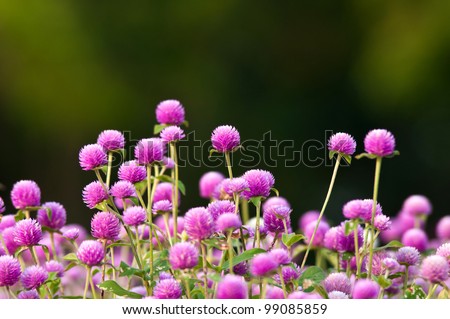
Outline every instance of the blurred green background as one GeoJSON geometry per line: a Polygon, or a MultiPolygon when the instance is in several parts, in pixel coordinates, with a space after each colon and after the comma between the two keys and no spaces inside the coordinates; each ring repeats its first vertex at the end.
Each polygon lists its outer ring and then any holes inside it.
{"type": "MultiPolygon", "coordinates": [[[[373,128],[387,128],[395,134],[401,156],[385,161],[382,171],[380,201],[388,215],[396,214],[407,195],[423,193],[432,200],[435,210],[428,227],[434,228],[438,216],[449,213],[447,200],[450,172],[448,161],[450,154],[450,2],[437,0],[418,1],[360,0],[346,1],[83,1],[37,0],[24,2],[0,0],[0,136],[2,148],[0,178],[3,188],[0,192],[10,209],[9,192],[13,182],[22,179],[34,179],[41,186],[43,201],[54,200],[63,203],[69,212],[69,222],[88,223],[93,213],[84,206],[81,196],[82,187],[95,178],[92,173],[80,171],[77,154],[83,145],[95,142],[99,131],[112,128],[132,132],[133,139],[150,136],[155,122],[154,108],[160,100],[178,98],[185,106],[190,126],[188,131],[195,130],[198,138],[208,140],[213,129],[220,124],[233,124],[240,130],[242,139],[261,139],[264,132],[271,130],[274,139],[294,139],[299,150],[304,141],[311,139],[323,140],[325,130],[350,132],[357,140],[360,153],[365,132],[373,128]]],[[[308,168],[303,165],[295,168],[271,168],[277,179],[276,188],[291,201],[296,214],[321,207],[331,174],[331,167],[308,168]]],[[[340,171],[327,214],[339,219],[342,205],[350,199],[371,197],[374,166],[373,161],[361,160],[340,171]]],[[[188,196],[182,199],[182,210],[206,203],[198,197],[198,179],[208,168],[181,169],[180,177],[188,187],[188,196]]],[[[245,170],[235,167],[237,175],[245,170]]]]}

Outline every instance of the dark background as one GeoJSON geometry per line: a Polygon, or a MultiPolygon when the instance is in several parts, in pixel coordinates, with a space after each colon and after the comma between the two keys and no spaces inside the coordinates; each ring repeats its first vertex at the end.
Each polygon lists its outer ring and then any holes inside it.
{"type": "MultiPolygon", "coordinates": [[[[388,215],[396,214],[406,196],[416,193],[424,194],[432,200],[435,210],[428,227],[433,228],[438,217],[448,213],[450,94],[450,1],[237,1],[83,1],[35,0],[24,3],[17,1],[0,1],[0,137],[2,146],[0,168],[1,195],[12,212],[8,197],[12,184],[19,179],[33,179],[41,186],[43,201],[55,200],[64,204],[69,214],[69,222],[88,222],[93,213],[84,206],[81,197],[82,187],[95,178],[93,173],[80,171],[77,154],[83,145],[95,142],[99,131],[112,128],[131,132],[132,140],[150,136],[155,122],[154,108],[160,100],[178,98],[185,106],[190,126],[187,132],[195,130],[197,138],[206,141],[215,127],[221,124],[236,125],[243,139],[259,139],[270,129],[275,140],[295,140],[296,151],[307,139],[325,140],[325,130],[350,132],[357,139],[359,153],[365,133],[372,128],[387,128],[395,134],[401,156],[384,161],[381,178],[380,201],[388,215]]],[[[276,186],[291,202],[296,214],[321,207],[332,171],[328,166],[287,168],[280,164],[271,169],[277,178],[276,186]]],[[[340,170],[327,215],[339,219],[342,205],[350,199],[372,197],[374,161],[360,160],[340,170]]],[[[208,168],[182,168],[180,177],[188,187],[188,196],[182,199],[182,210],[207,203],[198,197],[197,180],[208,168]]],[[[236,167],[236,174],[244,173],[244,169],[236,167]]]]}

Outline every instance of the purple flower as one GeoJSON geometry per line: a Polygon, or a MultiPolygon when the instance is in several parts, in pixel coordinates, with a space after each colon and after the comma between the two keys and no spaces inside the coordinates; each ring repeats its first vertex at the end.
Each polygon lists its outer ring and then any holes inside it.
{"type": "MultiPolygon", "coordinates": [[[[270,197],[265,200],[262,206],[262,208],[263,212],[268,209],[272,206],[284,206],[290,208],[291,208],[291,206],[287,200],[283,197],[279,196],[273,196],[275,197],[270,197]]],[[[237,179],[232,179],[235,180],[237,179]]],[[[247,186],[248,188],[248,183],[247,186]]]]}
{"type": "Polygon", "coordinates": [[[432,210],[432,206],[428,198],[422,195],[411,195],[405,200],[403,204],[402,211],[407,214],[414,216],[419,215],[427,215],[431,214],[432,210]]]}
{"type": "Polygon", "coordinates": [[[240,143],[240,136],[238,132],[235,127],[228,125],[224,125],[216,128],[212,133],[211,140],[213,148],[219,152],[224,153],[233,151],[240,143]]]}
{"type": "Polygon", "coordinates": [[[366,213],[364,211],[366,208],[365,204],[364,206],[364,201],[359,199],[355,199],[357,200],[352,200],[346,203],[343,208],[342,210],[344,217],[348,218],[349,219],[355,219],[359,218],[366,213]]]}
{"type": "Polygon", "coordinates": [[[36,220],[32,219],[25,219],[16,223],[13,234],[14,234],[14,240],[17,245],[22,246],[33,246],[38,244],[42,238],[42,231],[41,226],[36,220]]]}
{"type": "Polygon", "coordinates": [[[3,199],[0,197],[0,214],[4,213],[5,211],[5,207],[3,199]]]}
{"type": "Polygon", "coordinates": [[[133,161],[128,161],[123,163],[120,167],[118,172],[118,176],[120,180],[128,181],[129,182],[134,184],[142,181],[146,179],[146,168],[142,166],[139,166],[136,161],[132,160],[133,161]]]}
{"type": "Polygon", "coordinates": [[[187,211],[184,217],[185,223],[185,230],[190,239],[197,240],[202,240],[207,238],[212,235],[214,226],[214,222],[212,216],[205,207],[201,207],[192,208],[187,211]]]}
{"type": "MultiPolygon", "coordinates": [[[[354,232],[352,232],[348,235],[346,237],[345,232],[345,225],[348,221],[346,222],[342,222],[339,227],[336,235],[337,241],[337,250],[341,252],[354,252],[355,250],[354,237],[354,232]]],[[[361,247],[363,242],[363,231],[362,227],[358,224],[358,247],[361,247]]]]}
{"type": "Polygon", "coordinates": [[[283,221],[285,221],[288,228],[290,225],[290,208],[283,206],[269,206],[269,208],[264,211],[263,215],[264,225],[268,231],[276,233],[277,232],[284,232],[285,230],[283,221]]]}
{"type": "Polygon", "coordinates": [[[351,283],[348,277],[343,273],[332,273],[325,279],[323,283],[325,288],[327,292],[336,291],[340,291],[348,295],[351,294],[351,283]]]}
{"type": "MultiPolygon", "coordinates": [[[[314,247],[315,246],[321,246],[323,242],[325,234],[330,228],[328,224],[328,223],[321,221],[318,227],[312,243],[314,247]]],[[[306,226],[304,236],[305,234],[305,242],[308,244],[314,232],[315,226],[316,228],[317,221],[312,222],[306,226]]]]}
{"type": "Polygon", "coordinates": [[[120,131],[114,130],[106,130],[102,132],[99,135],[96,143],[103,147],[106,151],[113,151],[121,149],[123,149],[125,145],[125,140],[124,136],[120,131]]]}
{"type": "Polygon", "coordinates": [[[15,227],[11,227],[4,229],[1,235],[2,235],[4,243],[5,243],[5,247],[9,253],[10,254],[14,254],[19,247],[20,247],[15,241],[15,234],[14,236],[15,227]]]}
{"type": "Polygon", "coordinates": [[[91,209],[105,200],[108,199],[108,194],[104,189],[99,181],[94,181],[87,185],[83,190],[83,200],[87,207],[91,209]]]}
{"type": "Polygon", "coordinates": [[[18,299],[40,299],[39,295],[36,290],[37,289],[33,289],[31,290],[25,290],[20,292],[17,296],[18,299]]]}
{"type": "Polygon", "coordinates": [[[12,286],[16,284],[19,280],[21,275],[21,266],[18,260],[12,256],[6,255],[4,256],[0,256],[0,287],[8,286],[12,286]]]}
{"type": "Polygon", "coordinates": [[[158,123],[168,125],[178,125],[182,124],[185,120],[185,112],[184,108],[180,102],[176,100],[166,100],[161,102],[158,105],[156,109],[156,118],[158,123]]]}
{"type": "Polygon", "coordinates": [[[247,182],[244,178],[240,177],[237,177],[232,179],[227,180],[227,183],[223,185],[225,186],[223,188],[226,194],[230,196],[233,196],[233,194],[239,194],[249,187],[247,182]]]}
{"type": "Polygon", "coordinates": [[[273,175],[269,172],[264,170],[257,169],[253,169],[255,170],[250,170],[245,173],[243,177],[248,183],[250,189],[243,191],[242,195],[247,199],[260,196],[264,197],[268,197],[273,186],[275,182],[273,175]]]}
{"type": "Polygon", "coordinates": [[[167,279],[173,279],[173,277],[170,273],[166,272],[160,272],[159,275],[159,280],[161,281],[167,279]]]}
{"type": "Polygon", "coordinates": [[[213,193],[217,185],[218,185],[225,179],[224,175],[218,172],[212,171],[211,171],[202,175],[200,179],[199,184],[200,196],[203,198],[212,198],[213,193]]]}
{"type": "Polygon", "coordinates": [[[182,290],[180,285],[176,280],[172,279],[165,279],[160,281],[156,284],[156,285],[154,289],[154,297],[157,299],[178,299],[180,298],[182,294],[182,290]]]}
{"type": "Polygon", "coordinates": [[[393,258],[387,257],[382,260],[382,263],[384,267],[384,269],[389,271],[390,273],[394,273],[398,272],[401,267],[397,260],[393,258]]]}
{"type": "Polygon", "coordinates": [[[180,127],[176,126],[169,126],[164,129],[160,132],[160,136],[162,140],[168,143],[172,142],[176,142],[184,138],[185,138],[185,136],[184,132],[180,127]]]}
{"type": "Polygon", "coordinates": [[[426,234],[423,230],[414,228],[407,231],[403,234],[402,239],[401,241],[404,246],[411,246],[416,248],[421,252],[425,251],[428,245],[428,238],[426,234]]]}
{"type": "Polygon", "coordinates": [[[168,213],[172,211],[172,203],[168,200],[161,200],[154,203],[152,209],[153,213],[157,214],[160,213],[168,213]]]}
{"type": "Polygon", "coordinates": [[[26,268],[22,274],[21,279],[22,284],[24,288],[28,290],[33,289],[39,288],[48,278],[48,272],[43,268],[39,266],[29,266],[31,267],[26,268]]]}
{"type": "Polygon", "coordinates": [[[242,262],[240,263],[239,263],[233,267],[233,272],[235,275],[239,275],[242,276],[246,275],[248,269],[247,264],[246,262],[242,262]]]}
{"type": "Polygon", "coordinates": [[[437,283],[445,281],[448,279],[449,265],[447,261],[444,257],[436,255],[432,255],[425,258],[422,263],[421,268],[421,276],[432,283],[437,283]]]}
{"type": "MultiPolygon", "coordinates": [[[[297,265],[297,269],[295,269],[289,266],[285,266],[283,267],[282,268],[282,274],[284,282],[287,283],[293,282],[299,278],[300,274],[300,273],[297,265]]],[[[275,274],[273,277],[275,281],[281,284],[281,280],[280,279],[279,274],[275,274]]]]}
{"type": "Polygon", "coordinates": [[[331,151],[337,152],[346,155],[352,155],[355,151],[356,147],[356,143],[353,137],[350,135],[346,133],[336,133],[329,138],[328,145],[328,149],[331,151]]]}
{"type": "Polygon", "coordinates": [[[248,288],[244,278],[239,276],[229,274],[224,277],[219,283],[217,289],[217,299],[248,299],[248,288]]]}
{"type": "MultiPolygon", "coordinates": [[[[371,222],[373,206],[373,200],[371,199],[366,199],[362,201],[362,208],[360,218],[367,222],[371,222]]],[[[382,214],[382,208],[380,204],[378,203],[377,203],[375,211],[375,216],[382,214]]]]}
{"type": "Polygon", "coordinates": [[[331,250],[337,250],[338,245],[336,244],[338,243],[337,238],[339,230],[339,227],[337,226],[329,229],[325,234],[323,242],[323,246],[328,249],[331,250]]]}
{"type": "Polygon", "coordinates": [[[295,291],[290,294],[289,293],[288,299],[322,299],[322,298],[319,294],[315,293],[308,293],[301,291],[295,291]]]}
{"type": "Polygon", "coordinates": [[[177,243],[169,249],[169,261],[171,266],[173,270],[184,269],[189,269],[193,268],[198,264],[198,260],[199,256],[198,250],[193,244],[187,242],[177,243]]]}
{"type": "Polygon", "coordinates": [[[173,169],[175,167],[175,163],[174,160],[169,157],[165,156],[164,155],[162,162],[162,163],[165,167],[167,169],[173,169]]]}
{"type": "Polygon", "coordinates": [[[122,180],[117,182],[111,187],[110,191],[111,195],[117,198],[124,199],[122,198],[136,197],[136,190],[134,186],[131,182],[122,180]]]}
{"type": "Polygon", "coordinates": [[[392,222],[391,222],[389,217],[385,215],[381,214],[376,216],[375,217],[374,222],[374,226],[380,231],[385,231],[389,229],[390,229],[392,222]]]}
{"type": "Polygon", "coordinates": [[[284,294],[283,290],[279,287],[275,286],[268,286],[266,295],[266,299],[284,299],[284,294]]]}
{"type": "Polygon", "coordinates": [[[384,129],[376,129],[369,132],[366,136],[364,142],[365,152],[379,157],[383,157],[388,156],[393,154],[396,146],[395,139],[391,132],[384,129]]]}
{"type": "Polygon", "coordinates": [[[103,246],[100,242],[92,240],[87,240],[82,242],[78,249],[77,256],[80,261],[88,266],[94,266],[100,264],[104,257],[104,251],[103,246]]]}
{"type": "Polygon", "coordinates": [[[216,225],[217,230],[226,233],[227,231],[236,229],[242,226],[242,223],[240,218],[238,214],[232,213],[225,213],[221,215],[217,218],[216,225]]]}
{"type": "MultiPolygon", "coordinates": [[[[166,200],[170,201],[171,204],[172,202],[172,190],[173,190],[175,186],[168,182],[162,182],[164,183],[159,183],[156,187],[153,202],[158,202],[162,200],[166,200]]],[[[181,193],[179,191],[178,202],[178,206],[180,203],[180,197],[181,193]]]]}
{"type": "MultiPolygon", "coordinates": [[[[308,211],[303,214],[302,215],[299,220],[299,228],[304,232],[305,229],[308,224],[314,221],[317,221],[320,214],[320,212],[316,210],[310,210],[312,211],[308,211]]],[[[325,218],[322,218],[322,221],[326,221],[325,218]]]]}
{"type": "Polygon", "coordinates": [[[439,221],[436,227],[436,234],[439,239],[444,240],[450,240],[450,216],[448,215],[443,217],[439,220],[439,221]]]}
{"type": "Polygon", "coordinates": [[[97,169],[107,164],[107,155],[103,147],[97,144],[90,144],[85,146],[80,150],[79,155],[79,160],[81,168],[86,171],[91,170],[97,169]]]}
{"type": "MultiPolygon", "coordinates": [[[[388,256],[385,251],[380,251],[374,254],[373,253],[372,267],[372,271],[374,275],[378,276],[384,273],[385,269],[384,262],[383,264],[384,259],[388,257],[388,256]]],[[[366,259],[365,263],[366,265],[366,269],[370,268],[369,267],[369,259],[366,259]]]]}
{"type": "Polygon", "coordinates": [[[145,297],[147,294],[146,288],[143,286],[136,286],[129,290],[131,291],[141,295],[143,297],[145,297]]]}
{"type": "Polygon", "coordinates": [[[79,228],[75,227],[73,227],[66,229],[62,234],[62,236],[70,240],[75,240],[79,237],[80,233],[80,232],[79,228]]]}
{"type": "Polygon", "coordinates": [[[450,242],[448,242],[443,244],[437,248],[436,254],[443,257],[448,261],[450,267],[450,242]]]}
{"type": "Polygon", "coordinates": [[[13,227],[15,224],[15,219],[14,215],[6,215],[2,217],[0,221],[0,233],[2,233],[6,228],[13,227]]]}
{"type": "Polygon", "coordinates": [[[277,262],[270,253],[263,253],[255,256],[251,262],[250,267],[250,272],[253,276],[260,277],[264,276],[269,275],[273,272],[278,268],[278,264],[277,262]]]}
{"type": "Polygon", "coordinates": [[[420,258],[420,254],[418,250],[414,247],[401,247],[397,252],[396,257],[397,261],[401,264],[404,265],[413,266],[418,264],[420,258]]]}
{"type": "Polygon", "coordinates": [[[25,209],[31,206],[39,206],[40,202],[41,192],[38,185],[34,181],[28,180],[22,180],[16,183],[15,183],[12,189],[11,194],[11,198],[13,205],[16,209],[25,209]]]}
{"type": "Polygon", "coordinates": [[[143,207],[137,206],[133,206],[128,208],[123,212],[123,221],[126,225],[135,227],[136,226],[142,225],[146,220],[147,218],[147,214],[143,207]]]}
{"type": "Polygon", "coordinates": [[[284,249],[280,248],[275,248],[277,249],[272,249],[269,253],[270,255],[271,253],[273,260],[274,258],[278,265],[285,265],[290,263],[291,262],[291,258],[288,251],[284,249]]]}
{"type": "Polygon", "coordinates": [[[65,225],[66,221],[66,211],[64,207],[60,203],[54,202],[47,202],[42,205],[43,209],[40,209],[37,213],[37,219],[39,223],[43,226],[54,229],[59,230],[65,225]],[[50,219],[48,214],[47,210],[50,210],[50,219]]]}
{"type": "Polygon", "coordinates": [[[380,288],[378,284],[375,282],[371,280],[367,279],[361,279],[357,281],[356,280],[353,291],[353,299],[376,299],[378,296],[380,288]]]}
{"type": "Polygon", "coordinates": [[[236,208],[234,203],[232,201],[226,200],[217,200],[219,201],[214,201],[209,204],[207,208],[214,220],[217,220],[220,215],[227,213],[234,213],[236,208]]]}
{"type": "Polygon", "coordinates": [[[59,278],[63,277],[65,269],[63,265],[60,263],[54,260],[53,260],[46,262],[45,267],[45,268],[47,271],[48,272],[52,272],[56,273],[59,278]]]}
{"type": "Polygon", "coordinates": [[[340,291],[332,291],[328,293],[329,300],[330,299],[349,299],[349,296],[346,294],[340,291]]]}
{"type": "Polygon", "coordinates": [[[91,221],[91,230],[92,236],[98,239],[109,240],[118,240],[121,227],[120,224],[120,220],[113,213],[107,212],[97,212],[93,217],[91,221]]]}
{"type": "Polygon", "coordinates": [[[164,141],[160,138],[146,138],[148,139],[143,139],[138,142],[135,148],[134,153],[138,164],[143,165],[148,165],[162,160],[166,151],[166,145],[164,141]]]}

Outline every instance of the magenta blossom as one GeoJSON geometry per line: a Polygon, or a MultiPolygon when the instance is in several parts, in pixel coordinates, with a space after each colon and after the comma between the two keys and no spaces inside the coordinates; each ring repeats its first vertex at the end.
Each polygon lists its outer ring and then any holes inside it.
{"type": "Polygon", "coordinates": [[[91,230],[92,236],[99,239],[108,240],[118,240],[121,227],[120,224],[120,220],[113,213],[107,212],[97,212],[93,217],[91,221],[91,230]]]}
{"type": "Polygon", "coordinates": [[[390,156],[394,153],[396,144],[395,139],[391,132],[384,129],[376,129],[369,132],[366,136],[364,141],[365,151],[370,154],[380,157],[390,156]]]}
{"type": "Polygon", "coordinates": [[[78,249],[77,256],[80,261],[84,264],[88,266],[94,266],[100,264],[104,257],[104,251],[103,246],[100,242],[92,240],[87,240],[82,242],[78,249]]]}
{"type": "Polygon", "coordinates": [[[181,125],[185,120],[185,112],[184,108],[180,102],[176,100],[165,100],[158,104],[156,111],[156,118],[158,123],[166,125],[181,125]]]}
{"type": "Polygon", "coordinates": [[[227,231],[236,229],[242,226],[242,223],[240,218],[238,214],[232,213],[226,213],[219,216],[216,222],[216,226],[217,230],[226,233],[227,231]]]}
{"type": "Polygon", "coordinates": [[[346,133],[337,133],[333,135],[329,138],[328,145],[328,149],[333,152],[336,152],[345,155],[352,155],[355,151],[356,147],[356,143],[353,137],[350,135],[346,133]]]}
{"type": "Polygon", "coordinates": [[[134,206],[127,208],[123,213],[123,221],[126,225],[134,227],[144,224],[147,218],[147,214],[144,208],[143,208],[139,206],[134,206]]]}
{"type": "Polygon", "coordinates": [[[94,181],[86,186],[83,191],[83,200],[87,207],[91,209],[95,207],[97,205],[108,199],[108,194],[103,187],[99,181],[94,181]]]}
{"type": "Polygon", "coordinates": [[[117,182],[112,186],[110,190],[110,194],[115,197],[121,199],[132,197],[136,197],[136,191],[135,187],[131,182],[122,180],[117,182]]]}
{"type": "Polygon", "coordinates": [[[139,165],[147,165],[155,163],[153,162],[158,162],[163,160],[164,155],[166,151],[166,143],[160,138],[146,138],[148,139],[143,139],[138,142],[135,148],[134,153],[136,159],[139,165]]]}
{"type": "Polygon", "coordinates": [[[213,218],[206,208],[202,207],[191,208],[191,209],[187,211],[184,217],[185,223],[185,229],[187,234],[191,239],[196,240],[202,240],[207,238],[212,235],[214,227],[214,223],[213,218]]]}
{"type": "Polygon", "coordinates": [[[17,245],[22,246],[33,246],[39,244],[43,236],[41,226],[36,220],[32,219],[25,219],[16,223],[13,234],[14,234],[14,240],[17,245]]]}
{"type": "Polygon", "coordinates": [[[207,209],[211,214],[214,220],[217,220],[220,215],[227,213],[234,213],[236,208],[234,202],[227,200],[217,200],[219,201],[214,201],[209,204],[207,208],[207,209]]]}
{"type": "Polygon", "coordinates": [[[220,184],[225,178],[224,175],[219,172],[212,171],[204,174],[202,176],[199,182],[200,197],[205,198],[212,198],[214,190],[215,190],[216,186],[220,184]]]}
{"type": "Polygon", "coordinates": [[[82,169],[86,171],[91,170],[98,169],[107,164],[107,155],[103,147],[97,144],[90,144],[85,146],[80,150],[79,155],[79,162],[82,169]]]}
{"type": "Polygon", "coordinates": [[[219,283],[217,289],[217,299],[248,299],[248,288],[244,278],[239,276],[229,274],[224,277],[219,283]]]}
{"type": "Polygon", "coordinates": [[[180,298],[182,294],[182,290],[180,284],[174,279],[166,279],[159,281],[156,285],[154,289],[154,297],[157,299],[178,299],[180,298]]]}
{"type": "Polygon", "coordinates": [[[198,250],[193,244],[186,242],[181,243],[177,243],[169,249],[169,261],[171,266],[173,270],[182,269],[187,269],[194,268],[198,264],[198,260],[199,256],[198,250]]]}
{"type": "Polygon", "coordinates": [[[180,127],[176,126],[169,126],[162,130],[160,134],[161,139],[167,143],[174,142],[176,142],[184,138],[185,138],[185,136],[184,132],[180,127]]]}
{"type": "Polygon", "coordinates": [[[16,183],[15,183],[12,189],[11,194],[11,198],[13,205],[16,209],[25,209],[32,206],[40,206],[41,192],[39,187],[34,181],[28,180],[22,180],[16,183]]]}
{"type": "Polygon", "coordinates": [[[260,277],[272,274],[278,267],[279,266],[277,262],[270,253],[263,253],[255,256],[251,262],[250,267],[250,272],[253,276],[260,277]]]}
{"type": "Polygon", "coordinates": [[[37,219],[40,224],[49,228],[59,230],[65,225],[66,221],[66,211],[64,207],[60,203],[54,202],[47,202],[42,205],[43,209],[40,209],[37,214],[37,219]],[[49,214],[47,210],[51,213],[49,214]],[[50,214],[50,218],[49,217],[50,214]]]}
{"type": "Polygon", "coordinates": [[[146,179],[146,168],[142,166],[139,166],[136,161],[132,160],[133,161],[128,161],[123,163],[120,167],[118,172],[118,176],[120,180],[128,181],[129,182],[134,184],[142,181],[146,179]]]}
{"type": "Polygon", "coordinates": [[[114,130],[106,130],[102,132],[101,132],[97,140],[97,144],[101,145],[105,150],[109,151],[113,151],[121,149],[123,149],[125,145],[125,140],[124,136],[120,131],[114,130]]]}
{"type": "Polygon", "coordinates": [[[39,266],[31,266],[27,268],[26,268],[22,274],[21,279],[22,284],[24,288],[29,290],[38,288],[42,285],[44,284],[48,277],[48,272],[43,268],[39,266]]]}
{"type": "Polygon", "coordinates": [[[15,258],[6,254],[5,256],[0,256],[0,287],[12,286],[18,282],[20,278],[21,274],[21,267],[19,261],[15,258]]]}
{"type": "Polygon", "coordinates": [[[405,200],[403,204],[402,211],[407,214],[414,216],[421,215],[427,215],[431,214],[432,210],[432,206],[428,198],[422,195],[411,195],[405,200]]]}
{"type": "Polygon", "coordinates": [[[425,258],[422,263],[421,268],[421,276],[432,283],[437,283],[445,281],[448,279],[449,265],[447,261],[444,257],[437,255],[433,255],[425,258]]]}
{"type": "Polygon", "coordinates": [[[273,186],[275,182],[273,175],[269,172],[264,170],[257,169],[253,169],[255,170],[250,170],[245,173],[243,177],[247,182],[250,188],[241,193],[247,199],[255,197],[268,197],[273,186]]]}
{"type": "Polygon", "coordinates": [[[235,148],[239,146],[240,142],[240,136],[238,132],[235,127],[228,125],[224,125],[216,128],[213,132],[211,138],[212,145],[215,150],[221,153],[230,152],[234,150],[235,148]]]}

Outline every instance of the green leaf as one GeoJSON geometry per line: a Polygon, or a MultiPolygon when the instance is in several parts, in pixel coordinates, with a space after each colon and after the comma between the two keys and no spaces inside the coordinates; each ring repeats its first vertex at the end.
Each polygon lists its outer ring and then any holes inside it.
{"type": "Polygon", "coordinates": [[[342,156],[347,163],[350,164],[351,164],[352,158],[352,156],[350,156],[352,155],[342,154],[342,156]]]}
{"type": "Polygon", "coordinates": [[[329,151],[329,159],[333,159],[334,155],[338,152],[334,151],[329,151]]]}
{"type": "MultiPolygon", "coordinates": [[[[261,253],[265,253],[266,252],[264,249],[258,248],[255,248],[247,250],[246,251],[239,255],[233,258],[233,262],[232,265],[233,267],[238,264],[242,262],[246,261],[252,258],[256,255],[261,253]]],[[[222,267],[222,271],[223,270],[229,269],[229,260],[225,261],[222,267]]]]}
{"type": "Polygon", "coordinates": [[[282,237],[282,241],[286,247],[287,246],[289,248],[294,244],[301,240],[305,238],[305,236],[301,234],[298,234],[292,233],[290,234],[283,234],[282,237]]]}
{"type": "Polygon", "coordinates": [[[263,197],[261,196],[256,196],[258,197],[253,197],[249,199],[249,202],[253,204],[255,207],[259,207],[261,203],[263,197]]]}
{"type": "Polygon", "coordinates": [[[329,299],[328,294],[324,288],[320,285],[316,285],[315,288],[315,289],[319,294],[320,295],[325,299],[329,299]]]}
{"type": "Polygon", "coordinates": [[[78,262],[79,261],[78,258],[75,253],[70,253],[66,255],[62,258],[65,260],[68,261],[74,261],[78,262]]]}
{"type": "Polygon", "coordinates": [[[108,280],[98,285],[99,289],[106,291],[111,292],[119,296],[123,296],[135,299],[141,299],[142,295],[139,294],[134,292],[129,291],[123,288],[116,282],[112,280],[108,280]]]}
{"type": "Polygon", "coordinates": [[[120,273],[119,277],[126,277],[137,276],[141,278],[142,278],[145,276],[145,272],[144,271],[140,269],[134,268],[122,261],[119,267],[120,269],[120,273]]]}
{"type": "Polygon", "coordinates": [[[29,249],[28,248],[27,246],[23,246],[21,247],[16,251],[14,255],[16,259],[17,258],[25,251],[29,249]]]}
{"type": "Polygon", "coordinates": [[[383,250],[390,248],[399,248],[403,247],[403,244],[400,242],[396,240],[394,240],[383,246],[374,248],[373,251],[375,252],[383,250]]]}
{"type": "Polygon", "coordinates": [[[216,149],[212,148],[209,150],[209,156],[207,157],[211,157],[214,153],[219,153],[216,149]]]}
{"type": "Polygon", "coordinates": [[[168,126],[169,125],[163,124],[156,124],[154,127],[153,134],[154,132],[154,136],[155,135],[159,134],[162,130],[168,126]]]}
{"type": "Polygon", "coordinates": [[[78,262],[73,261],[71,262],[66,266],[65,271],[66,272],[74,267],[78,265],[78,262]]]}
{"type": "Polygon", "coordinates": [[[358,222],[353,220],[351,220],[345,223],[345,235],[347,236],[354,231],[355,228],[358,227],[358,222]]]}
{"type": "Polygon", "coordinates": [[[313,290],[314,290],[315,286],[320,284],[325,278],[325,274],[323,270],[319,267],[315,266],[311,266],[306,269],[302,274],[298,280],[299,285],[303,287],[305,292],[309,292],[313,290]]]}
{"type": "Polygon", "coordinates": [[[425,299],[426,297],[426,295],[422,288],[418,285],[417,284],[413,284],[407,288],[405,293],[404,296],[405,299],[425,299]]]}
{"type": "Polygon", "coordinates": [[[372,154],[366,153],[362,153],[360,154],[355,156],[355,158],[359,160],[359,159],[363,158],[376,159],[377,157],[377,156],[372,154]]]}
{"type": "Polygon", "coordinates": [[[279,193],[279,192],[276,188],[272,187],[271,190],[272,191],[275,193],[278,198],[280,196],[279,193]]]}
{"type": "Polygon", "coordinates": [[[14,216],[16,222],[17,222],[25,218],[26,217],[23,211],[21,210],[19,210],[14,216]]]}
{"type": "Polygon", "coordinates": [[[342,256],[342,260],[346,261],[351,259],[354,255],[354,253],[348,252],[344,252],[342,256]]]}
{"type": "Polygon", "coordinates": [[[401,153],[397,150],[396,150],[390,155],[386,156],[386,158],[392,158],[396,156],[399,156],[400,154],[401,153]]]}
{"type": "Polygon", "coordinates": [[[379,276],[373,276],[374,280],[383,288],[385,289],[391,286],[393,281],[388,278],[386,278],[382,275],[379,276]]]}

